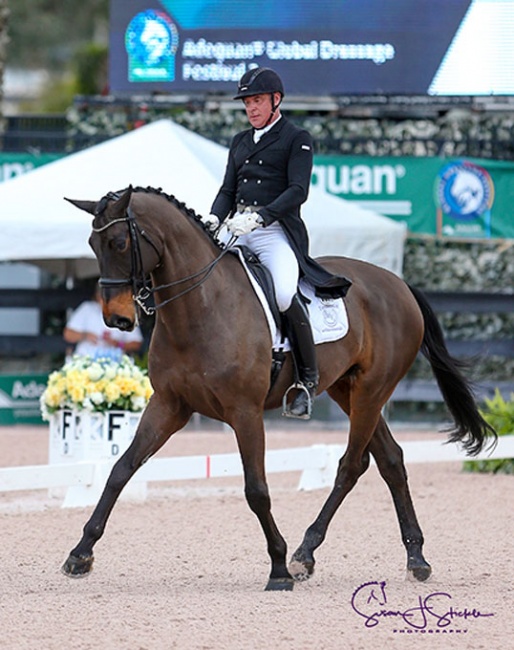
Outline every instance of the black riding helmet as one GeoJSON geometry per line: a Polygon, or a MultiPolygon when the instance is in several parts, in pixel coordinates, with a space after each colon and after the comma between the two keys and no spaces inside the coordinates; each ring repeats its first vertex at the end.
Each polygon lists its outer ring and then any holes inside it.
{"type": "Polygon", "coordinates": [[[271,98],[271,112],[266,124],[270,124],[284,96],[284,88],[281,80],[277,73],[268,68],[257,68],[249,69],[241,78],[238,85],[238,92],[234,99],[243,99],[247,97],[263,94],[270,94],[271,98]],[[274,93],[280,93],[280,98],[279,102],[275,104],[274,93]]]}
{"type": "Polygon", "coordinates": [[[284,86],[278,74],[269,68],[258,67],[249,70],[243,74],[238,84],[238,91],[234,99],[239,99],[260,94],[274,93],[279,92],[282,99],[284,95],[284,86]]]}

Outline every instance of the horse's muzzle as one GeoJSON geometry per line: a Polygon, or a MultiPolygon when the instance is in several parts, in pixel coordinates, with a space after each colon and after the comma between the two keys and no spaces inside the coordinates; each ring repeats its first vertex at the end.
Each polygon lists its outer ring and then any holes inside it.
{"type": "Polygon", "coordinates": [[[123,331],[130,331],[134,329],[135,324],[135,320],[127,317],[115,314],[104,320],[109,327],[116,328],[123,331]]]}
{"type": "Polygon", "coordinates": [[[130,289],[125,291],[107,299],[103,299],[103,317],[107,326],[117,328],[123,331],[130,331],[134,329],[136,322],[136,312],[130,289]]]}

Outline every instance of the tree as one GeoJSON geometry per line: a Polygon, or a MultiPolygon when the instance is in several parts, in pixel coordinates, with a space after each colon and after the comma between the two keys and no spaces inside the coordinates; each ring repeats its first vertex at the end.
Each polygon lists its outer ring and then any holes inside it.
{"type": "MultiPolygon", "coordinates": [[[[10,43],[8,53],[8,64],[13,67],[22,68],[43,68],[55,73],[61,73],[65,71],[77,48],[87,43],[106,39],[108,32],[109,0],[11,0],[10,6],[11,14],[9,28],[10,43]]],[[[0,0],[7,5],[8,0],[0,0]]]]}
{"type": "MultiPolygon", "coordinates": [[[[94,89],[96,84],[97,92],[101,92],[106,85],[109,0],[24,0],[10,0],[9,43],[6,55],[0,52],[0,59],[12,68],[25,69],[44,69],[50,73],[50,79],[38,100],[22,107],[24,111],[59,112],[66,110],[76,93],[83,93],[82,88],[94,89]]],[[[0,0],[0,6],[9,4],[9,0],[0,0]]]]}

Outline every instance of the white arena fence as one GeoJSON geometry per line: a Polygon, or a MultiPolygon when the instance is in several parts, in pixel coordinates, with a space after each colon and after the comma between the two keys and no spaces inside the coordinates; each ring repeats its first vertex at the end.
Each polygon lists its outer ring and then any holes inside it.
{"type": "MultiPolygon", "coordinates": [[[[81,460],[77,462],[42,465],[0,468],[0,492],[48,489],[66,488],[62,507],[88,506],[96,504],[112,467],[115,461],[99,461],[81,460]]],[[[123,498],[142,501],[146,496],[147,482],[206,480],[242,476],[242,467],[239,453],[155,458],[148,461],[133,477],[122,493],[123,498]]],[[[266,469],[268,474],[287,472],[301,472],[298,490],[311,490],[327,488],[333,484],[339,460],[345,450],[345,445],[319,445],[266,451],[266,469]]],[[[443,443],[438,440],[426,441],[411,441],[401,443],[406,464],[431,462],[462,461],[469,459],[457,445],[443,443]]],[[[481,453],[473,459],[480,460],[514,458],[514,435],[501,436],[494,450],[481,453]]]]}

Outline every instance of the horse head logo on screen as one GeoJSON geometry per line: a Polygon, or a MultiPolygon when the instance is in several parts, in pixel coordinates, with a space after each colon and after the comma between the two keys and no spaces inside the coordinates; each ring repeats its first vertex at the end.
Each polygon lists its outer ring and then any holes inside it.
{"type": "Polygon", "coordinates": [[[168,15],[163,12],[154,10],[145,10],[134,16],[128,25],[125,36],[125,45],[128,56],[128,73],[129,81],[137,82],[174,81],[175,77],[175,54],[178,46],[179,38],[177,28],[168,15]]]}

